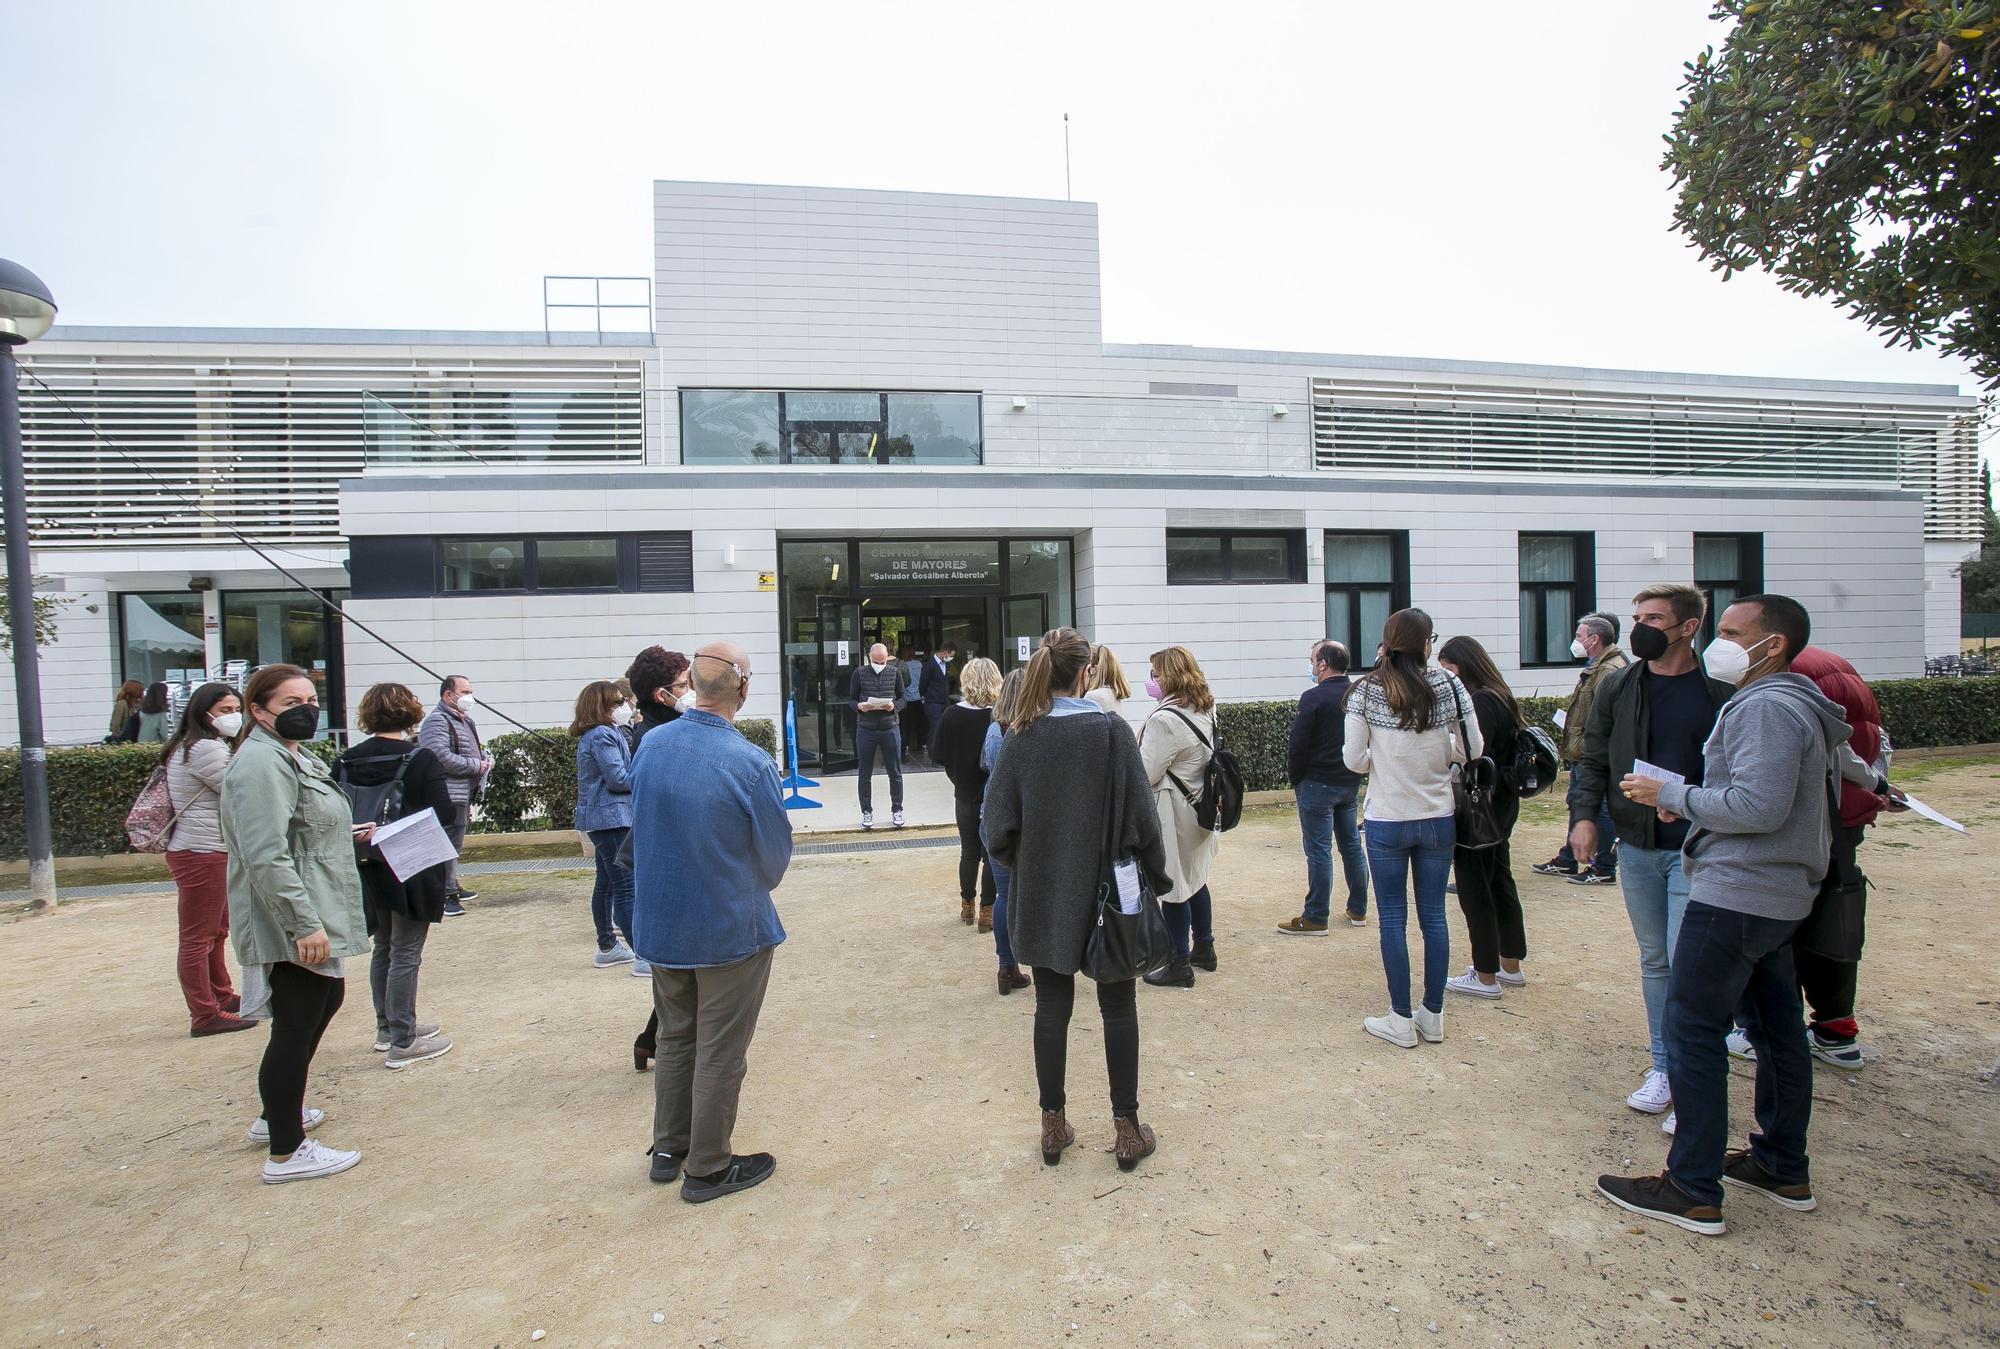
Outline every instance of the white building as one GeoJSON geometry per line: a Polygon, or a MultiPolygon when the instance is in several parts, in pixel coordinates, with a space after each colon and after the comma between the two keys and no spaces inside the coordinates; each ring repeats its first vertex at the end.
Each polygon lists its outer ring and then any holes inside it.
{"type": "Polygon", "coordinates": [[[430,681],[354,623],[326,624],[317,604],[231,536],[226,522],[410,656],[475,679],[483,700],[534,726],[565,724],[582,682],[620,673],[641,646],[741,640],[754,662],[749,715],[776,717],[796,698],[803,758],[837,768],[852,740],[843,673],[876,638],[992,655],[1007,669],[1046,627],[1072,622],[1140,669],[1159,646],[1189,644],[1225,701],[1291,697],[1305,682],[1307,642],[1329,632],[1367,656],[1390,609],[1413,603],[1484,643],[1521,692],[1563,692],[1575,679],[1567,647],[1575,618],[1658,580],[1693,579],[1723,597],[1768,588],[1805,602],[1820,640],[1873,677],[1908,675],[1958,646],[1957,562],[1976,546],[1980,519],[1973,401],[1954,388],[1105,344],[1100,331],[1096,208],[1088,203],[716,184],[658,183],[653,336],[304,331],[58,330],[21,353],[37,569],[70,600],[43,668],[53,742],[102,737],[117,683],[240,658],[323,667],[336,724],[370,681],[430,681]],[[122,448],[115,453],[56,402],[60,395],[122,448]]]}

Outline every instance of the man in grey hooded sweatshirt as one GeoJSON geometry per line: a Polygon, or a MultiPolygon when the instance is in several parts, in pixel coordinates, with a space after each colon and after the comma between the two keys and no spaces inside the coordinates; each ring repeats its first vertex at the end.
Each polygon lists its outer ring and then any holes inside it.
{"type": "Polygon", "coordinates": [[[1723,1183],[1751,1190],[1794,1212],[1814,1209],[1807,1152],[1813,1072],[1807,1045],[1798,1028],[1803,1015],[1790,942],[1797,926],[1810,912],[1830,861],[1837,752],[1851,734],[1841,709],[1789,666],[1810,639],[1809,617],[1796,601],[1776,594],[1745,597],[1725,611],[1703,662],[1710,674],[1741,686],[1723,707],[1704,749],[1704,785],[1695,788],[1631,774],[1620,786],[1631,799],[1690,822],[1683,863],[1691,891],[1676,946],[1663,1026],[1678,1118],[1665,1172],[1657,1177],[1599,1177],[1599,1191],[1623,1208],[1706,1235],[1723,1234],[1723,1183]],[[1738,1014],[1757,1054],[1755,1111],[1758,1127],[1746,1149],[1729,1151],[1727,1033],[1738,1014]]]}

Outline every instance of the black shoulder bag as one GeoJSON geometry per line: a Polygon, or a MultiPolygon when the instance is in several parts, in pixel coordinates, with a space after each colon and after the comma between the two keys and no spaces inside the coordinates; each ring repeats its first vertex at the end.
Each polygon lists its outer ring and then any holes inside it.
{"type": "Polygon", "coordinates": [[[1452,691],[1461,745],[1467,753],[1466,762],[1457,766],[1453,778],[1454,818],[1457,847],[1475,850],[1492,848],[1506,841],[1508,836],[1499,819],[1496,798],[1500,783],[1498,769],[1493,759],[1485,754],[1475,758],[1469,755],[1470,741],[1465,719],[1465,710],[1455,686],[1452,691]]]}
{"type": "Polygon", "coordinates": [[[1845,862],[1837,845],[1840,823],[1838,793],[1830,783],[1828,794],[1829,826],[1836,843],[1829,858],[1829,866],[1808,917],[1794,930],[1793,946],[1833,961],[1852,963],[1860,960],[1865,936],[1865,912],[1867,879],[1858,866],[1845,862]]]}
{"type": "Polygon", "coordinates": [[[1112,805],[1117,783],[1115,772],[1118,725],[1107,716],[1107,753],[1101,826],[1101,857],[1093,923],[1086,942],[1080,970],[1098,983],[1127,982],[1166,965],[1172,957],[1172,939],[1144,868],[1133,859],[1119,856],[1119,841],[1113,832],[1115,817],[1112,805]],[[1125,914],[1120,904],[1119,868],[1128,864],[1136,875],[1138,912],[1125,914]]]}
{"type": "MultiPolygon", "coordinates": [[[[344,757],[336,761],[333,775],[336,783],[350,801],[352,822],[357,825],[385,825],[400,816],[404,799],[404,776],[419,747],[412,745],[398,759],[394,776],[386,783],[369,785],[357,784],[349,780],[352,762],[344,757]]],[[[357,860],[370,860],[375,853],[373,844],[356,841],[357,860]]]]}

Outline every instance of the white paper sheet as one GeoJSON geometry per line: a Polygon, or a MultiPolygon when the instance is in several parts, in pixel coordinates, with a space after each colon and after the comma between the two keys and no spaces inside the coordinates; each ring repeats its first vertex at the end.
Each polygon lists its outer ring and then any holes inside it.
{"type": "Polygon", "coordinates": [[[399,881],[406,881],[425,869],[453,859],[457,854],[433,811],[428,809],[376,828],[371,840],[399,881]]]}
{"type": "Polygon", "coordinates": [[[1128,860],[1114,865],[1114,874],[1118,886],[1120,911],[1128,915],[1138,914],[1140,910],[1140,884],[1136,862],[1128,860]]]}
{"type": "Polygon", "coordinates": [[[1947,817],[1913,797],[1905,796],[1904,800],[1911,810],[1926,819],[1961,833],[1970,833],[1964,825],[1947,817]]]}
{"type": "Polygon", "coordinates": [[[1684,775],[1665,769],[1642,760],[1635,760],[1631,771],[1634,776],[1655,780],[1668,785],[1682,785],[1686,782],[1684,775]]]}
{"type": "Polygon", "coordinates": [[[1559,729],[1566,729],[1566,709],[1558,709],[1553,713],[1552,720],[1554,725],[1559,729]]]}

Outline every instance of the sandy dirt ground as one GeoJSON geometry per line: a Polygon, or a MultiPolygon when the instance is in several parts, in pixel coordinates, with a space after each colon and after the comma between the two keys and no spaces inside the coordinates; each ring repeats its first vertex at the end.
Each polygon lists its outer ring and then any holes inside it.
{"type": "MultiPolygon", "coordinates": [[[[800,858],[778,899],[792,937],[779,953],[744,1095],[737,1147],[777,1153],[778,1174],[760,1189],[699,1208],[645,1179],[653,1077],[632,1071],[628,1043],[647,1015],[647,983],[591,967],[586,877],[520,875],[486,884],[472,915],[433,934],[419,1008],[458,1043],[449,1057],[390,1074],[372,1052],[365,977],[328,1033],[307,1099],[330,1112],[322,1139],[366,1152],[360,1167],[334,1180],[266,1187],[242,1131],[254,1115],[262,1033],[190,1041],[173,977],[171,898],[96,899],[0,926],[0,1138],[0,1340],[10,1344],[530,1344],[709,1344],[1153,1343],[1650,1345],[1949,1344],[2000,1343],[2000,1092],[1979,1079],[2000,1053],[1993,875],[2000,844],[2000,764],[1936,771],[1920,794],[1975,824],[1969,839],[1902,818],[1875,831],[1862,856],[1877,883],[1860,1007],[1875,1062],[1857,1075],[1819,1069],[1812,1140],[1820,1213],[1795,1215],[1746,1196],[1729,1204],[1730,1236],[1709,1240],[1624,1216],[1592,1191],[1599,1171],[1659,1167],[1666,1147],[1657,1122],[1622,1105],[1646,1065],[1635,952],[1619,894],[1529,875],[1558,835],[1545,810],[1516,837],[1532,949],[1529,986],[1493,1004],[1452,997],[1445,1044],[1405,1052],[1364,1036],[1358,1022],[1386,1002],[1373,925],[1303,940],[1272,931],[1295,908],[1304,875],[1290,815],[1265,811],[1225,839],[1216,881],[1221,970],[1190,991],[1142,989],[1142,1104],[1161,1149],[1133,1175],[1114,1168],[1095,1003],[1082,996],[1071,1038],[1071,1113],[1084,1143],[1053,1170],[1040,1164],[1030,1042],[1032,995],[995,996],[990,942],[957,923],[953,852],[933,850],[800,858]]],[[[1737,1066],[1731,1099],[1740,1134],[1750,1098],[1749,1069],[1737,1066]]]]}

